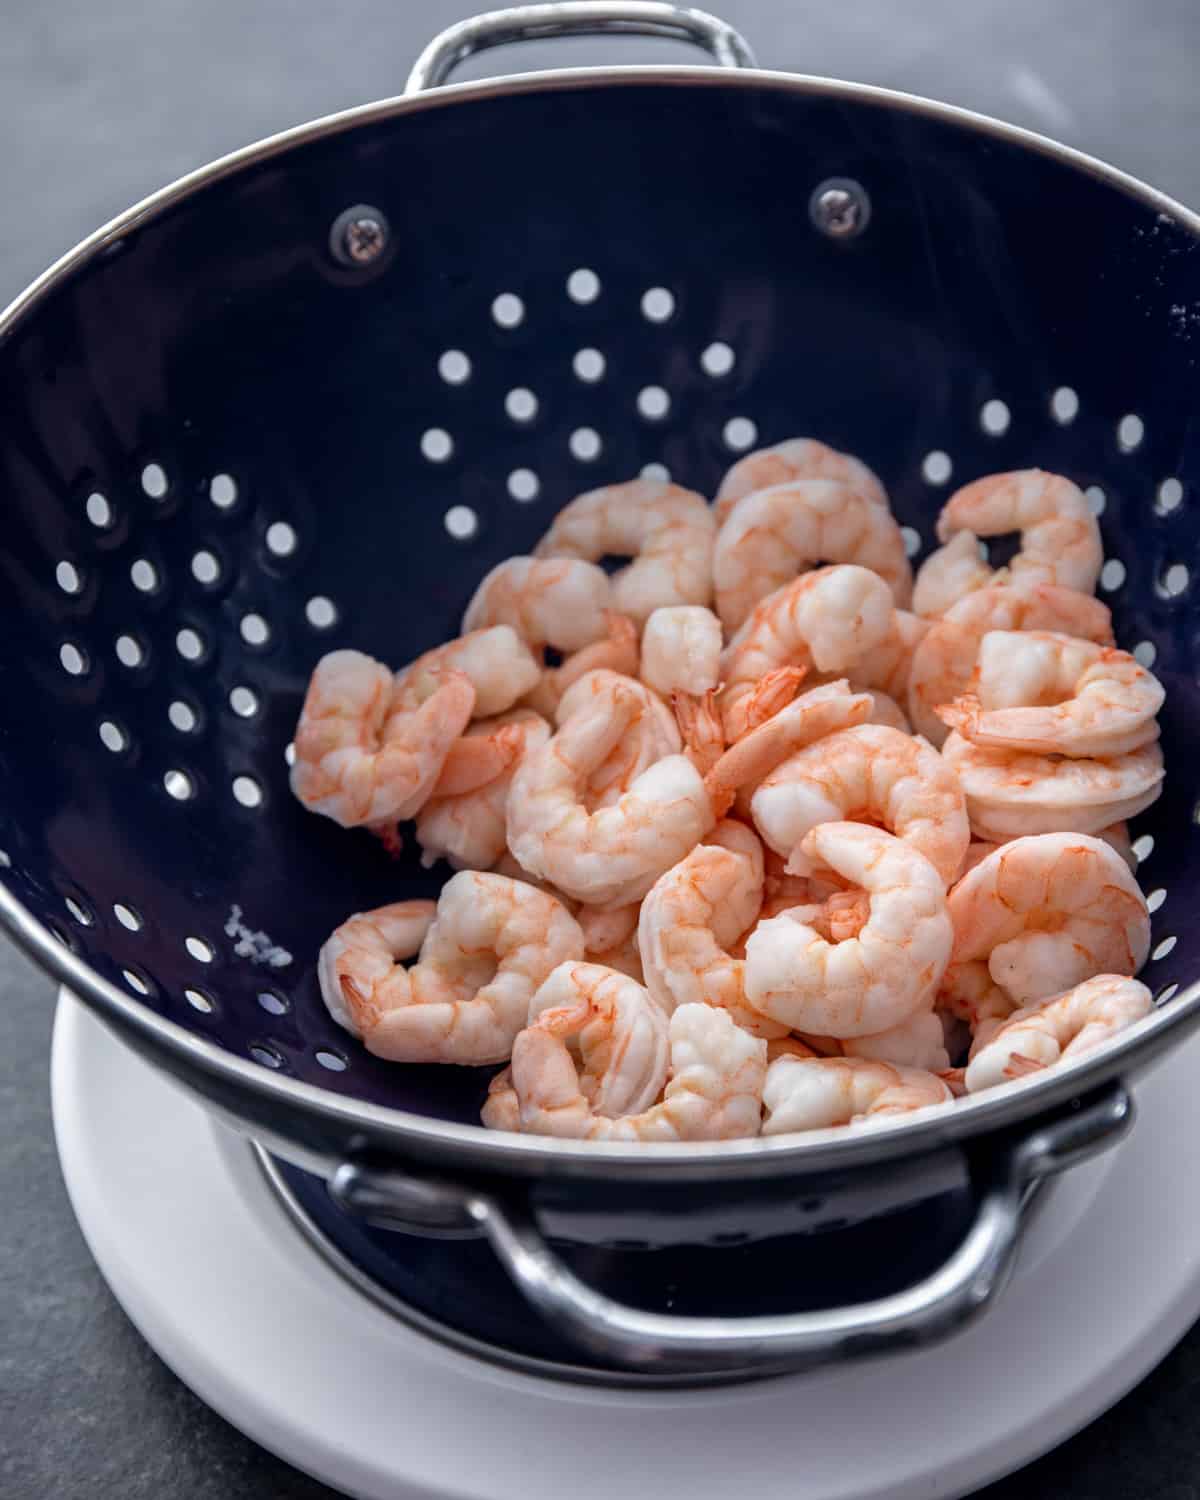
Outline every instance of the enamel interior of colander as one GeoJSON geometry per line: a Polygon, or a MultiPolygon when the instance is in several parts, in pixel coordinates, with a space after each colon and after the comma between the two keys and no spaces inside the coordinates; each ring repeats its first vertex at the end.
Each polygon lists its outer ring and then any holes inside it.
{"type": "Polygon", "coordinates": [[[101,975],[197,1034],[268,1067],[349,1096],[473,1124],[491,1070],[401,1067],[373,1060],[330,1021],[316,993],[317,946],[349,911],[435,891],[446,875],[304,813],[288,794],[285,756],[308,673],[322,651],[349,644],[398,664],[453,634],[474,584],[500,558],[529,549],[562,503],[584,488],[647,471],[711,493],[728,463],[750,447],[806,433],[860,455],[884,477],[916,557],[929,548],[935,514],[954,485],[986,471],[1036,464],[1070,474],[1094,500],[1108,557],[1100,587],[1122,642],[1165,680],[1166,794],[1134,828],[1155,929],[1147,980],[1163,1003],[1196,972],[1200,936],[1186,918],[1199,786],[1189,743],[1198,708],[1195,590],[1200,468],[1191,417],[1200,308],[1200,255],[1187,230],[1076,167],[950,122],[794,84],[676,73],[669,89],[649,81],[470,89],[453,106],[411,110],[301,145],[188,194],[45,293],[0,347],[0,461],[7,514],[0,602],[8,715],[0,731],[0,860],[9,890],[101,975]],[[869,233],[847,245],[821,238],[806,218],[810,187],[834,174],[862,180],[874,206],[869,233]],[[351,200],[379,205],[394,228],[388,254],[367,272],[342,269],[328,255],[328,225],[351,200]]]}

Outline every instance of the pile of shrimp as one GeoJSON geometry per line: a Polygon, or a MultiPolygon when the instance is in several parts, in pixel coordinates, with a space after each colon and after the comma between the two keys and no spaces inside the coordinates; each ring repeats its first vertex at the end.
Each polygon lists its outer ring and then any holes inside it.
{"type": "Polygon", "coordinates": [[[395,670],[354,650],[336,650],[316,664],[296,732],[292,788],[307,809],[401,847],[400,822],[412,820],[423,864],[451,868],[437,900],[407,901],[350,916],[319,950],[318,979],[328,1012],[379,1058],[495,1067],[481,1119],[491,1128],[580,1139],[634,1141],[712,1140],[848,1127],[940,1108],[1082,1056],[1148,1015],[1152,998],[1135,976],[1148,956],[1150,926],[1125,824],[1161,792],[1160,682],[1113,642],[1109,610],[1093,596],[1103,557],[1096,518],[1070,479],[1038,470],[989,475],[959,489],[940,512],[937,549],[914,577],[884,486],[864,463],[812,439],[794,439],[741,458],[712,497],[646,478],[583,493],[562,509],[533,552],[493,567],[466,606],[460,637],[395,670]],[[980,540],[1017,532],[1021,550],[999,571],[985,563],[980,540]]]}

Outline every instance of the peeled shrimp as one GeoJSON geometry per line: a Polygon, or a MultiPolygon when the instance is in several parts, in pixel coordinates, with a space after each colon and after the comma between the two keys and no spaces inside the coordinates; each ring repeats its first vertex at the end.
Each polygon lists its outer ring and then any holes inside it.
{"type": "Polygon", "coordinates": [[[322,947],[317,965],[322,994],[333,1018],[360,1037],[370,1052],[389,1060],[479,1065],[508,1059],[514,1038],[526,1021],[531,999],[545,978],[561,962],[583,956],[583,938],[577,923],[557,900],[527,884],[493,874],[462,871],[444,885],[430,926],[430,903],[403,903],[348,918],[322,947]],[[407,970],[399,962],[414,953],[420,943],[418,962],[407,970]]]}
{"type": "Polygon", "coordinates": [[[896,1027],[930,1003],[951,953],[954,936],[943,880],[934,866],[914,848],[880,829],[852,822],[831,822],[812,829],[801,842],[800,850],[819,869],[826,867],[868,894],[870,915],[855,938],[834,944],[791,913],[760,923],[746,944],[746,993],[752,1007],[798,1031],[841,1038],[871,1035],[896,1027]]]}
{"type": "Polygon", "coordinates": [[[422,689],[399,694],[390,669],[360,652],[340,649],[321,658],[312,674],[295,737],[295,761],[290,774],[292,790],[304,806],[347,827],[365,825],[383,830],[414,814],[430,794],[452,745],[466,727],[476,703],[476,692],[466,674],[450,670],[422,685],[422,689]]]}
{"type": "Polygon", "coordinates": [[[818,569],[793,581],[761,601],[729,645],[721,663],[725,684],[720,701],[728,739],[734,741],[745,731],[760,696],[778,680],[781,669],[798,668],[796,676],[813,669],[824,673],[843,672],[885,644],[894,628],[894,606],[883,580],[866,568],[845,564],[818,569]]]}
{"type": "Polygon", "coordinates": [[[667,699],[677,692],[697,697],[719,686],[722,644],[721,623],[711,611],[701,606],[667,606],[654,611],[646,621],[641,644],[641,676],[643,681],[667,699]]]}
{"type": "Polygon", "coordinates": [[[954,991],[959,966],[983,960],[992,979],[1020,1006],[1059,992],[1101,973],[1135,975],[1147,957],[1151,927],[1145,898],[1121,857],[1100,840],[1076,834],[1056,833],[1015,839],[996,850],[959,881],[949,894],[948,907],[954,930],[952,963],[945,982],[954,991]]]}
{"type": "Polygon", "coordinates": [[[845,1056],[881,1060],[900,1066],[922,1069],[936,1074],[950,1067],[950,1056],[947,1050],[945,1029],[939,1013],[931,1008],[920,1009],[899,1025],[883,1033],[843,1040],[839,1048],[845,1056]]]}
{"type": "MultiPolygon", "coordinates": [[[[1132,849],[1132,842],[1127,823],[1119,822],[1096,832],[1093,836],[1108,844],[1122,859],[1130,870],[1136,873],[1138,860],[1132,849]]],[[[990,854],[1010,840],[997,841],[981,840],[973,838],[964,856],[957,878],[960,879],[990,854]]]]}
{"type": "Polygon", "coordinates": [[[615,692],[632,693],[638,705],[638,712],[623,738],[589,778],[584,789],[584,802],[590,811],[613,804],[629,789],[636,777],[660,759],[681,752],[682,742],[675,716],[656,694],[636,679],[609,670],[597,669],[583,675],[562,695],[555,714],[555,722],[559,728],[578,712],[612,702],[615,692]]]}
{"type": "Polygon", "coordinates": [[[680,862],[660,877],[643,901],[637,928],[647,988],[668,1013],[687,1002],[714,1005],[729,1011],[738,1024],[755,1035],[778,1037],[787,1029],[766,1019],[746,1004],[743,960],[732,957],[728,950],[757,921],[763,894],[763,855],[758,838],[742,824],[726,819],[680,862]]]}
{"type": "Polygon", "coordinates": [[[515,704],[538,680],[539,668],[530,651],[514,630],[504,625],[474,631],[425,653],[396,674],[393,708],[403,705],[413,707],[427,699],[449,670],[461,672],[469,679],[475,691],[474,718],[488,718],[504,712],[515,704]]]}
{"type": "MultiPolygon", "coordinates": [[[[783,762],[760,783],[750,802],[756,827],[771,849],[789,856],[807,832],[821,822],[863,820],[884,827],[927,856],[947,886],[956,878],[970,839],[964,795],[954,772],[927,743],[887,727],[865,724],[827,736],[783,762]]],[[[789,871],[802,875],[810,872],[804,861],[792,860],[789,871]]]]}
{"type": "Polygon", "coordinates": [[[1034,468],[988,475],[960,488],[944,506],[937,523],[938,540],[947,545],[957,533],[966,532],[974,538],[1020,533],[1021,549],[1006,568],[993,576],[999,581],[1054,583],[1089,594],[1094,591],[1104,559],[1098,525],[1084,494],[1066,477],[1034,468]]]}
{"type": "Polygon", "coordinates": [[[983,637],[970,692],[937,710],[942,720],[974,744],[1008,750],[1061,754],[1073,757],[1112,757],[1133,750],[1159,737],[1155,717],[1166,697],[1160,682],[1128,653],[1059,633],[1044,631],[992,631],[983,637]]]}
{"type": "Polygon", "coordinates": [[[538,558],[575,558],[593,561],[611,555],[632,557],[633,561],[611,579],[613,606],[642,624],[661,605],[707,605],[712,593],[712,554],[716,522],[704,497],[672,483],[640,479],[587,492],[575,498],[559,514],[535,550],[538,558]]]}
{"type": "Polygon", "coordinates": [[[936,713],[937,708],[958,698],[967,690],[983,639],[989,631],[1055,630],[1103,645],[1113,645],[1110,610],[1098,600],[1054,584],[1022,584],[1018,586],[996,585],[974,592],[951,607],[942,619],[934,621],[913,652],[908,690],[908,709],[914,728],[938,747],[946,737],[946,727],[936,713]]]}
{"type": "Polygon", "coordinates": [[[953,732],[943,746],[942,757],[955,770],[965,795],[972,833],[978,838],[1000,842],[1027,834],[1058,832],[1094,833],[1144,810],[1159,797],[1164,773],[1161,750],[1156,742],[1112,758],[1066,758],[983,748],[953,732]]]}
{"type": "MultiPolygon", "coordinates": [[[[582,1069],[576,1073],[574,1060],[567,1054],[574,1077],[574,1110],[609,1120],[643,1111],[655,1103],[666,1083],[669,1057],[667,1017],[639,983],[597,963],[566,962],[555,968],[538,990],[529,1007],[528,1025],[556,1038],[576,1037],[582,1069]]],[[[555,1104],[540,1105],[536,1088],[531,1090],[528,1065],[517,1060],[514,1046],[514,1063],[507,1077],[493,1081],[482,1114],[483,1123],[493,1128],[527,1129],[544,1134],[576,1134],[550,1121],[550,1128],[539,1131],[533,1110],[554,1110],[555,1104]],[[529,1110],[529,1124],[522,1121],[524,1111],[529,1110]]]]}
{"type": "Polygon", "coordinates": [[[939,616],[966,595],[993,582],[994,573],[982,556],[977,538],[971,532],[963,531],[954,535],[946,545],[934,551],[918,569],[914,583],[912,602],[913,612],[923,617],[939,616]]]}
{"type": "Polygon", "coordinates": [[[1103,973],[1053,997],[1019,1009],[1003,1021],[992,1022],[979,1029],[965,1073],[965,1089],[971,1094],[1014,1078],[1025,1077],[1057,1062],[1082,1056],[1150,1013],[1152,1006],[1151,992],[1135,979],[1103,973]]]}
{"type": "Polygon", "coordinates": [[[565,652],[574,652],[606,636],[608,612],[612,607],[610,579],[600,566],[568,557],[553,559],[515,555],[496,566],[481,580],[463,616],[462,629],[465,633],[486,626],[504,625],[513,628],[523,640],[538,649],[548,645],[565,652]]]}
{"type": "Polygon", "coordinates": [[[770,1064],[763,1089],[764,1120],[761,1134],[774,1135],[850,1124],[910,1112],[951,1101],[950,1089],[931,1072],[858,1057],[804,1057],[784,1054],[770,1064]]]}
{"type": "Polygon", "coordinates": [[[752,492],[738,501],[721,527],[713,555],[713,582],[717,612],[727,629],[736,629],[750,616],[756,604],[800,573],[822,562],[854,563],[878,573],[890,587],[897,605],[906,605],[911,593],[911,571],[900,529],[888,511],[848,486],[833,480],[800,480],[752,492]]]}
{"type": "Polygon", "coordinates": [[[639,647],[637,626],[630,618],[612,611],[606,611],[606,636],[570,654],[559,666],[544,668],[537,684],[523,700],[523,704],[549,719],[555,718],[561,698],[582,677],[595,670],[605,670],[636,678],[639,668],[639,647]]]}
{"type": "Polygon", "coordinates": [[[507,836],[509,848],[526,871],[551,882],[575,899],[598,905],[622,905],[641,898],[658,877],[693,847],[717,820],[702,776],[685,756],[676,753],[659,760],[637,775],[615,803],[589,811],[584,799],[588,782],[622,743],[644,709],[633,687],[623,682],[570,715],[547,744],[524,760],[514,777],[509,796],[507,836]]]}
{"type": "Polygon", "coordinates": [[[797,438],[750,453],[733,464],[723,478],[714,503],[717,526],[722,525],[737,502],[746,494],[798,480],[821,479],[841,482],[884,509],[889,510],[888,496],[878,477],[861,461],[813,439],[797,438]]]}
{"type": "MultiPolygon", "coordinates": [[[[572,1138],[626,1141],[671,1141],[731,1139],[759,1134],[762,1089],[766,1071],[766,1043],[743,1032],[726,1013],[703,1004],[680,1005],[668,1022],[670,1058],[668,1078],[661,1102],[616,1118],[600,1113],[591,1102],[567,1041],[578,1036],[588,1071],[587,1029],[595,1014],[592,998],[583,994],[575,1002],[542,1012],[514,1043],[511,1079],[521,1131],[572,1138]]],[[[503,1101],[497,1113],[501,1122],[510,1122],[515,1111],[503,1101]]],[[[647,996],[645,1004],[661,1015],[655,1002],[647,996]]]]}
{"type": "Polygon", "coordinates": [[[538,714],[519,708],[495,719],[479,721],[453,746],[429,799],[417,814],[416,837],[422,849],[422,864],[427,867],[443,857],[456,869],[490,870],[506,849],[506,807],[511,780],[521,759],[550,739],[550,727],[538,714]]]}

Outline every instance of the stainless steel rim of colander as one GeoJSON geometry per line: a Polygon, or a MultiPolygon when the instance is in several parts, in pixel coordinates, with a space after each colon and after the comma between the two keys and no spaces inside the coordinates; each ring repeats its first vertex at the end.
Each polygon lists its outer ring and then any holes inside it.
{"type": "MultiPolygon", "coordinates": [[[[624,1146],[509,1135],[353,1100],[274,1072],[227,1052],[123,993],[54,937],[6,887],[0,886],[0,923],[27,953],[114,1027],[210,1101],[220,1093],[223,1113],[243,1118],[227,1099],[252,1098],[256,1134],[304,1164],[335,1163],[342,1145],[356,1139],[440,1164],[526,1176],[621,1177],[731,1177],[793,1175],[913,1155],[1016,1124],[1069,1102],[1115,1076],[1139,1070],[1200,1025],[1200,980],[1103,1049],[1021,1085],[958,1101],[954,1111],[859,1132],[824,1131],[743,1141],[624,1146]]],[[[1058,160],[1172,220],[1200,239],[1200,216],[1139,180],[1105,163],[1040,135],[961,108],[878,87],[759,69],[631,65],[510,75],[496,80],[463,83],[364,105],[295,127],[229,154],[157,191],[98,230],[53,264],[0,314],[0,345],[58,287],[112,246],[216,182],[300,146],[411,113],[448,108],[510,94],[628,86],[773,90],[879,106],[964,128],[1058,160]]]]}

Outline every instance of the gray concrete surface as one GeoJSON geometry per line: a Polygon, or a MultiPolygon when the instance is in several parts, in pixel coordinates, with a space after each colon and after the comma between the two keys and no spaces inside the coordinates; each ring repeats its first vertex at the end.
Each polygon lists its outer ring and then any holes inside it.
{"type": "MultiPolygon", "coordinates": [[[[437,28],[466,13],[468,0],[345,0],[335,7],[275,0],[46,1],[34,8],[8,1],[0,15],[0,301],[6,299],[78,238],[146,192],[223,151],[302,120],[398,91],[414,55],[437,28]]],[[[316,1500],[331,1493],[260,1451],[201,1405],[152,1355],[124,1318],[89,1259],[60,1186],[48,1113],[47,1060],[53,997],[50,984],[13,951],[0,945],[0,1492],[4,1500],[316,1500]]],[[[1200,207],[1200,96],[1194,81],[1200,54],[1200,4],[1187,0],[847,0],[832,6],[793,0],[704,0],[745,31],[765,66],[851,78],[945,98],[1039,129],[1115,162],[1200,207]]],[[[1194,1330],[1150,1379],[1108,1415],[1046,1459],[986,1492],[990,1500],[1049,1495],[1066,1500],[1196,1500],[1200,1493],[1200,1422],[1193,1397],[1200,1375],[1200,1335],[1194,1330]]],[[[614,41],[528,48],[519,66],[687,57],[669,45],[614,41]]],[[[462,75],[510,71],[518,65],[512,53],[494,53],[462,75]]],[[[932,1413],[930,1442],[952,1413],[932,1413]]]]}

